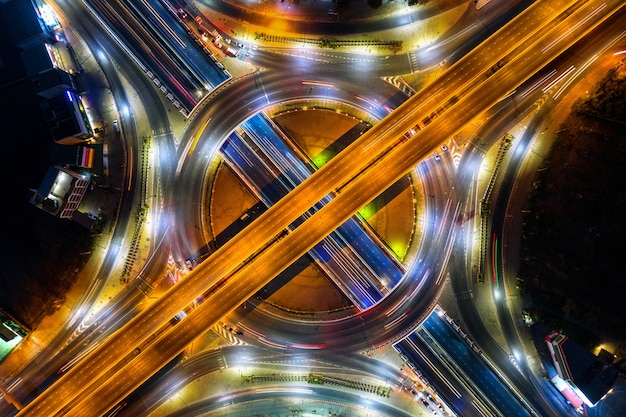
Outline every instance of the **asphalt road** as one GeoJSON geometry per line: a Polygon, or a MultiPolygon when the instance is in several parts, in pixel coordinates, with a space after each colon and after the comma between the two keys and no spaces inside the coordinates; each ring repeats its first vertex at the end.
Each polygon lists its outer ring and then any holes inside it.
{"type": "MultiPolygon", "coordinates": [[[[266,232],[253,235],[247,234],[246,241],[250,246],[250,253],[263,249],[256,257],[254,263],[246,263],[247,257],[237,250],[229,256],[221,257],[219,250],[197,269],[196,275],[200,275],[203,269],[211,270],[212,274],[220,280],[212,296],[220,305],[211,303],[215,317],[219,318],[258,289],[256,283],[271,279],[281,267],[271,260],[280,259],[293,259],[294,255],[307,250],[327,233],[329,227],[334,227],[348,217],[371,199],[369,195],[363,196],[363,190],[369,188],[377,190],[384,189],[409,169],[443,138],[450,136],[466,123],[478,109],[486,109],[492,105],[501,97],[525,79],[524,70],[542,67],[546,62],[547,54],[538,53],[542,50],[538,48],[525,51],[524,59],[512,59],[491,74],[481,86],[485,87],[479,96],[475,94],[467,98],[461,93],[458,103],[451,105],[461,116],[457,121],[444,117],[438,117],[422,129],[421,136],[425,136],[426,132],[437,133],[431,136],[428,141],[409,140],[389,150],[387,144],[380,140],[372,145],[382,145],[383,154],[373,153],[378,159],[375,167],[367,166],[364,171],[375,171],[372,175],[358,175],[364,170],[359,166],[335,166],[337,178],[347,178],[353,180],[340,186],[339,191],[334,200],[304,223],[308,226],[296,229],[280,240],[280,244],[274,244],[264,249],[264,245],[273,239],[272,233],[282,229],[279,225],[300,215],[306,207],[307,196],[310,204],[336,187],[338,181],[334,180],[334,186],[316,188],[317,181],[327,180],[328,171],[320,170],[306,186],[298,187],[307,191],[294,190],[293,208],[290,215],[284,212],[277,215],[270,210],[254,224],[260,232],[259,226],[270,226],[266,232]],[[234,274],[247,276],[246,280],[235,279],[230,269],[220,267],[234,259],[245,264],[234,274]],[[394,164],[388,164],[384,170],[377,169],[386,161],[392,160],[394,164]],[[209,262],[213,258],[221,258],[219,263],[209,262]],[[225,282],[218,277],[228,277],[225,282]],[[266,258],[269,262],[265,263],[261,260],[266,258]],[[270,220],[278,224],[271,224],[270,220]],[[301,192],[305,198],[300,197],[301,192]]],[[[72,394],[81,396],[78,406],[71,411],[82,415],[87,410],[80,408],[93,404],[89,399],[96,395],[100,398],[115,398],[110,390],[118,390],[130,389],[141,373],[148,374],[158,361],[166,360],[178,343],[169,343],[165,345],[168,335],[172,336],[173,328],[177,336],[184,331],[184,337],[173,339],[180,343],[186,342],[194,327],[205,329],[207,322],[202,305],[184,320],[168,329],[159,329],[163,337],[153,340],[145,337],[155,332],[168,312],[173,315],[188,299],[181,297],[169,306],[166,301],[155,303],[154,307],[137,316],[129,325],[127,329],[139,326],[145,336],[132,335],[133,331],[125,331],[119,332],[105,343],[106,348],[99,349],[91,355],[90,368],[98,374],[70,371],[64,379],[77,381],[78,385],[72,387],[64,394],[58,391],[69,384],[57,384],[50,389],[50,395],[41,396],[26,408],[30,409],[35,408],[40,399],[53,397],[59,399],[67,398],[72,394]],[[115,372],[110,366],[115,361],[101,361],[106,352],[114,354],[116,358],[123,352],[128,352],[120,363],[114,364],[113,368],[122,368],[127,362],[133,364],[132,376],[126,370],[122,370],[120,376],[125,374],[126,378],[114,377],[114,383],[104,384],[100,378],[108,379],[115,372]],[[86,394],[85,389],[89,387],[88,380],[103,388],[86,394]],[[152,355],[139,354],[149,349],[152,355]],[[101,378],[96,375],[106,373],[101,378]],[[129,356],[135,352],[135,356],[129,356]]],[[[391,126],[384,134],[384,138],[398,138],[411,128],[411,121],[402,120],[402,114],[427,114],[422,106],[417,106],[409,111],[398,111],[397,116],[385,120],[374,127],[389,125],[399,121],[399,125],[391,126]]],[[[543,51],[551,50],[555,55],[564,49],[568,42],[557,44],[545,41],[543,51]]],[[[177,294],[188,282],[194,293],[193,273],[177,289],[177,294]]],[[[492,51],[489,63],[496,62],[501,51],[492,51]]],[[[238,239],[234,239],[227,247],[233,247],[238,243],[238,239]]],[[[225,247],[221,256],[228,255],[229,249],[225,247]]],[[[436,110],[436,106],[431,102],[427,108],[436,110]]],[[[369,139],[374,136],[365,134],[364,138],[369,139]]],[[[45,408],[40,408],[40,412],[48,413],[45,408]]],[[[485,74],[481,70],[472,74],[485,74]]],[[[489,64],[480,66],[489,69],[489,64]]],[[[196,287],[195,295],[200,294],[196,287]]]]}

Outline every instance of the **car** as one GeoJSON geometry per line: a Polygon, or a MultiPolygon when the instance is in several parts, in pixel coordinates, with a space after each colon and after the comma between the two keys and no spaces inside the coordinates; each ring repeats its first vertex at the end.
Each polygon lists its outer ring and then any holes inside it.
{"type": "Polygon", "coordinates": [[[241,43],[239,42],[235,44],[240,48],[242,48],[245,46],[241,43]]]}
{"type": "Polygon", "coordinates": [[[441,146],[443,147],[441,147],[444,152],[445,152],[449,150],[448,146],[444,145],[441,146]]]}
{"type": "Polygon", "coordinates": [[[173,325],[177,323],[185,317],[186,317],[187,313],[186,315],[185,311],[182,311],[178,313],[170,320],[170,323],[173,325]]]}
{"type": "Polygon", "coordinates": [[[433,156],[436,161],[440,161],[440,157],[439,154],[435,153],[434,152],[433,156]]]}

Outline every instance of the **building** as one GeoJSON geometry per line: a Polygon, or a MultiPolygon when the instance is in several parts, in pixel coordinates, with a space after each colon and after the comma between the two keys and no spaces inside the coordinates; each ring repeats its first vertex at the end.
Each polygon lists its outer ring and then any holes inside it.
{"type": "MultiPolygon", "coordinates": [[[[32,85],[34,92],[40,99],[39,103],[53,140],[58,143],[76,144],[93,138],[93,131],[79,94],[77,94],[74,76],[81,71],[70,46],[64,42],[60,26],[49,7],[39,0],[12,0],[0,5],[0,12],[7,16],[15,16],[8,20],[9,31],[14,43],[18,47],[22,70],[15,71],[15,78],[4,81],[10,83],[21,81],[23,72],[32,85]]],[[[22,90],[19,94],[33,94],[29,91],[22,90]]]]}
{"type": "Polygon", "coordinates": [[[15,16],[15,18],[10,20],[13,24],[10,30],[13,42],[23,49],[27,49],[30,47],[41,43],[53,39],[53,30],[47,17],[50,13],[45,12],[47,7],[42,3],[35,2],[28,0],[13,0],[4,2],[4,7],[3,12],[10,16],[15,16]]]}
{"type": "Polygon", "coordinates": [[[88,170],[93,176],[102,175],[103,146],[102,144],[87,144],[83,143],[76,145],[65,145],[53,143],[51,147],[50,158],[52,164],[56,164],[64,166],[75,167],[72,169],[81,170],[88,170]]]}
{"type": "Polygon", "coordinates": [[[556,372],[554,376],[547,375],[568,400],[576,408],[584,403],[590,407],[595,406],[610,391],[618,376],[618,370],[563,334],[552,329],[546,333],[544,338],[550,358],[556,372]]]}
{"type": "Polygon", "coordinates": [[[78,211],[81,202],[91,183],[90,175],[87,173],[81,173],[59,165],[49,167],[39,187],[34,193],[30,201],[33,205],[59,218],[70,219],[80,218],[84,217],[78,211]]]}
{"type": "Polygon", "coordinates": [[[74,144],[81,143],[93,137],[93,133],[92,129],[79,96],[72,90],[64,90],[64,91],[48,99],[41,101],[40,104],[45,119],[48,123],[53,140],[57,143],[68,144],[74,144]]]}

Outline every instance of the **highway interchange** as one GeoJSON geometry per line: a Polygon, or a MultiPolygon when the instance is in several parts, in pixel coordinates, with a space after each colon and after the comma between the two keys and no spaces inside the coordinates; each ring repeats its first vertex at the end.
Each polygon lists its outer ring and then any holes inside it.
{"type": "MultiPolygon", "coordinates": [[[[574,60],[564,52],[596,27],[603,46],[622,34],[614,23],[624,16],[620,2],[538,2],[533,4],[494,35],[448,67],[436,81],[414,95],[388,115],[376,114],[377,123],[357,140],[198,265],[188,276],[146,309],[137,313],[135,306],[149,288],[149,276],[162,268],[163,245],[154,248],[153,260],[130,290],[117,301],[116,313],[100,318],[86,334],[104,331],[125,323],[120,330],[100,342],[92,352],[17,415],[104,415],[156,371],[178,355],[191,341],[232,312],[283,270],[380,193],[426,158],[433,172],[420,172],[425,178],[444,169],[441,183],[427,181],[435,196],[426,209],[440,222],[423,232],[431,239],[420,246],[419,258],[426,261],[410,265],[407,275],[386,297],[372,307],[338,321],[324,322],[270,323],[256,329],[281,344],[280,340],[296,340],[299,346],[317,347],[325,355],[349,354],[396,343],[412,332],[432,311],[444,283],[444,273],[454,274],[455,293],[469,293],[472,279],[466,260],[468,231],[455,226],[459,215],[473,208],[475,172],[488,145],[475,143],[460,164],[471,174],[453,181],[449,155],[441,156],[448,165],[432,163],[431,152],[475,118],[485,114],[514,112],[535,100],[532,77],[559,56],[574,60]],[[189,312],[184,319],[172,325],[171,318],[189,306],[202,293],[205,300],[189,312]],[[508,106],[511,91],[523,91],[525,86],[530,92],[514,106],[508,106]],[[325,204],[294,228],[295,220],[325,198],[325,204]]],[[[163,210],[155,228],[155,241],[172,243],[182,259],[206,246],[205,236],[189,229],[207,214],[197,210],[204,199],[207,166],[217,153],[225,137],[249,117],[276,103],[308,97],[314,91],[316,98],[329,94],[366,112],[361,81],[342,77],[345,69],[333,64],[286,74],[269,68],[227,83],[204,98],[188,124],[183,141],[176,151],[158,98],[143,71],[126,66],[124,70],[140,72],[134,82],[147,84],[151,97],[146,100],[153,130],[161,133],[157,179],[170,212],[163,210]],[[332,88],[311,87],[302,83],[303,78],[333,84],[332,88]]],[[[543,397],[528,376],[531,370],[522,362],[523,373],[507,370],[508,355],[488,337],[471,302],[459,302],[475,341],[518,390],[529,414],[558,416],[561,405],[543,397]]],[[[503,320],[507,342],[523,351],[511,319],[503,320]]],[[[390,86],[372,81],[367,97],[389,97],[390,86]]],[[[58,1],[66,14],[87,12],[58,1]]],[[[130,119],[123,123],[127,139],[133,135],[130,119]]],[[[477,415],[475,410],[454,404],[465,415],[477,415]]],[[[493,125],[494,133],[511,128],[500,122],[493,125]]],[[[113,267],[116,254],[112,253],[102,272],[113,267]]],[[[389,380],[400,386],[402,374],[396,372],[389,380]]],[[[102,46],[111,55],[117,48],[110,43],[102,46]]],[[[502,303],[499,314],[503,317],[510,313],[502,303]]],[[[587,45],[582,49],[592,56],[595,47],[587,45]]],[[[115,62],[127,61],[127,57],[113,55],[115,62]]],[[[127,206],[120,220],[132,212],[127,206]]],[[[126,190],[131,198],[134,183],[126,190]]],[[[94,46],[106,40],[93,40],[94,46]]]]}

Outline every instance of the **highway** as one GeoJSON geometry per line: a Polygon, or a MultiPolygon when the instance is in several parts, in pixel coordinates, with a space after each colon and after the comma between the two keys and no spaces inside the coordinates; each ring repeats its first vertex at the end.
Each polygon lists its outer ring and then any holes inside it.
{"type": "MultiPolygon", "coordinates": [[[[236,378],[235,382],[238,386],[242,370],[255,369],[256,375],[269,375],[279,373],[285,361],[290,363],[288,375],[305,375],[311,373],[332,376],[342,376],[348,380],[357,381],[364,379],[377,385],[398,387],[402,384],[403,376],[395,367],[376,360],[362,357],[358,355],[318,357],[305,354],[293,354],[286,356],[282,353],[277,353],[273,350],[257,348],[249,346],[228,346],[219,349],[206,351],[169,367],[168,377],[157,381],[148,388],[135,393],[124,410],[124,415],[146,415],[154,410],[168,398],[168,394],[177,388],[172,385],[183,385],[205,375],[224,370],[236,378]]],[[[260,385],[244,385],[239,389],[233,385],[233,402],[243,393],[249,394],[251,390],[255,393],[260,394],[269,389],[279,388],[289,397],[298,396],[301,389],[316,389],[315,384],[292,384],[288,382],[280,383],[269,381],[260,385]]],[[[196,413],[207,412],[229,400],[228,396],[216,389],[206,400],[194,405],[196,413]]],[[[335,401],[351,406],[353,403],[348,399],[342,398],[341,388],[336,387],[328,387],[335,390],[335,401]]],[[[373,398],[375,402],[390,402],[385,397],[373,398]]],[[[192,409],[180,410],[190,414],[192,409]]],[[[352,393],[358,394],[359,390],[352,393]]]]}
{"type": "Polygon", "coordinates": [[[506,416],[529,416],[528,406],[522,403],[516,395],[501,378],[483,359],[481,353],[475,351],[465,338],[461,330],[457,331],[442,317],[433,312],[416,333],[410,336],[408,340],[428,347],[422,350],[430,350],[441,361],[454,368],[456,372],[464,381],[465,385],[478,392],[489,413],[506,416]]]}
{"type": "MultiPolygon", "coordinates": [[[[352,217],[308,253],[317,263],[321,270],[328,271],[327,275],[347,297],[361,310],[370,307],[382,299],[383,294],[394,288],[404,273],[383,244],[358,218],[352,217]]],[[[285,143],[259,115],[242,124],[243,132],[230,134],[221,151],[227,159],[231,167],[248,187],[262,200],[266,207],[270,207],[314,172],[300,159],[293,149],[295,145],[285,143]]]]}
{"type": "MultiPolygon", "coordinates": [[[[209,320],[206,316],[210,309],[215,321],[257,290],[261,284],[272,278],[283,265],[276,265],[275,259],[291,259],[302,254],[372,198],[362,190],[383,190],[410,169],[444,138],[450,136],[478,112],[489,107],[528,76],[526,72],[529,68],[538,68],[583,34],[577,31],[576,35],[557,43],[548,40],[537,46],[519,51],[487,78],[484,74],[501,60],[502,51],[493,49],[486,62],[482,62],[471,73],[476,83],[464,93],[451,79],[449,95],[439,94],[444,100],[413,107],[403,106],[371,130],[376,132],[362,137],[374,140],[363,147],[374,155],[374,161],[353,147],[345,151],[360,163],[349,164],[344,160],[341,165],[329,163],[285,198],[290,204],[289,210],[278,202],[281,210],[272,208],[249,227],[255,234],[245,233],[249,250],[244,251],[237,247],[242,239],[235,239],[216,252],[173,291],[148,310],[134,318],[125,329],[118,333],[90,355],[89,373],[84,365],[70,370],[62,380],[30,404],[21,414],[26,415],[32,410],[36,413],[52,414],[64,407],[61,403],[72,395],[78,396],[77,403],[65,406],[81,416],[95,402],[89,400],[97,395],[101,398],[116,398],[107,389],[123,390],[131,387],[161,361],[168,359],[174,350],[180,351],[180,343],[186,342],[195,329],[206,328],[209,320]],[[218,285],[206,301],[217,300],[217,303],[206,302],[176,325],[159,330],[159,338],[149,338],[165,320],[184,307],[194,297],[181,296],[169,305],[169,298],[185,287],[196,296],[214,284],[218,285]],[[312,216],[300,227],[290,232],[276,244],[266,247],[276,234],[332,190],[338,190],[334,199],[312,216]],[[408,140],[391,149],[385,139],[395,141],[426,117],[432,118],[417,136],[420,140],[408,140]],[[126,378],[115,377],[116,371],[109,368],[120,354],[125,358],[114,367],[123,368],[127,363],[132,364],[133,372],[124,371],[126,378]],[[442,104],[450,107],[443,112],[454,112],[462,118],[432,117],[442,104]],[[205,268],[213,277],[206,286],[195,282],[194,277],[200,275],[205,268]],[[51,405],[38,408],[43,398],[51,399],[51,405]],[[91,386],[88,381],[103,389],[84,392],[91,386]],[[115,384],[103,384],[110,377],[114,377],[115,384]],[[480,87],[482,95],[469,94],[480,87]],[[255,262],[245,263],[256,254],[255,262]],[[236,277],[246,275],[248,279],[242,280],[236,277]],[[373,174],[361,175],[372,170],[373,174]],[[542,50],[552,52],[543,55],[542,50]],[[72,380],[76,385],[66,384],[72,380]],[[177,338],[182,332],[186,336],[177,338]],[[148,357],[155,354],[158,359],[148,357]],[[330,185],[322,185],[329,180],[330,185]]],[[[554,39],[560,25],[553,25],[547,33],[548,37],[554,39]]],[[[456,65],[475,59],[478,55],[471,54],[456,65]]],[[[565,20],[578,18],[577,13],[573,13],[565,20]]],[[[583,5],[583,16],[591,12],[583,5]]],[[[601,15],[608,14],[611,9],[607,7],[601,15]]],[[[588,19],[587,23],[593,23],[595,19],[588,19]]],[[[406,103],[414,104],[416,99],[406,103]]]]}

